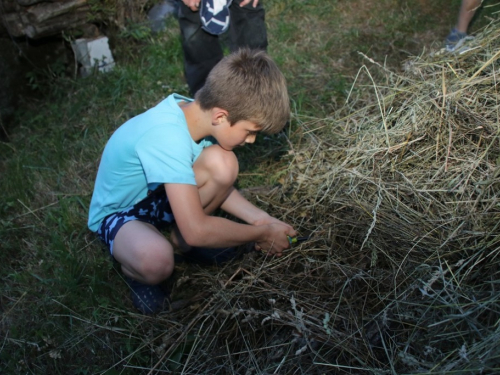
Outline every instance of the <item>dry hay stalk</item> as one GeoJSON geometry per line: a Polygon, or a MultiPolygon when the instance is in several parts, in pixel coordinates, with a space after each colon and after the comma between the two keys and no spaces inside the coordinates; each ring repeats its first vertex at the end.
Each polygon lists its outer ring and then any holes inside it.
{"type": "MultiPolygon", "coordinates": [[[[287,252],[283,258],[269,259],[258,253],[246,254],[243,263],[235,262],[217,271],[200,269],[175,290],[188,289],[210,291],[211,297],[160,319],[166,329],[160,351],[157,340],[152,342],[161,357],[155,368],[182,370],[186,373],[268,374],[375,373],[494,373],[500,369],[499,329],[500,309],[498,286],[500,205],[497,192],[500,186],[499,115],[497,77],[500,28],[495,23],[474,41],[475,50],[459,55],[428,55],[408,61],[404,74],[386,73],[386,84],[377,86],[370,77],[364,86],[358,81],[344,109],[331,118],[304,122],[301,146],[290,150],[289,173],[281,188],[268,196],[259,196],[258,201],[274,214],[293,224],[304,234],[311,234],[311,240],[287,252]],[[377,93],[367,105],[366,98],[369,90],[377,93]],[[182,356],[174,357],[182,347],[182,356]]],[[[360,82],[370,71],[365,68],[359,75],[360,82]]]]}

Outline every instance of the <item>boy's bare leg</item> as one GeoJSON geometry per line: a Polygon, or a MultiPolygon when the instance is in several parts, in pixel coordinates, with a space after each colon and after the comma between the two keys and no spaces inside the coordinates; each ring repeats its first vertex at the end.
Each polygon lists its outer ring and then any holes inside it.
{"type": "MultiPolygon", "coordinates": [[[[233,189],[234,184],[238,175],[239,169],[237,158],[233,152],[224,150],[218,144],[205,149],[198,158],[193,166],[201,202],[205,212],[207,215],[211,214],[222,205],[233,189]]],[[[188,251],[190,247],[186,244],[177,228],[175,226],[171,235],[172,242],[182,251],[188,251]]]]}
{"type": "Polygon", "coordinates": [[[204,150],[196,161],[193,167],[202,205],[206,214],[210,214],[220,207],[227,198],[232,190],[239,171],[238,160],[233,152],[224,150],[219,145],[214,145],[204,150]]]}
{"type": "Polygon", "coordinates": [[[155,285],[166,279],[172,274],[174,266],[174,256],[173,247],[165,237],[153,225],[143,222],[134,220],[126,223],[120,229],[115,238],[113,246],[113,256],[121,265],[122,270],[125,275],[144,284],[155,285]]]}

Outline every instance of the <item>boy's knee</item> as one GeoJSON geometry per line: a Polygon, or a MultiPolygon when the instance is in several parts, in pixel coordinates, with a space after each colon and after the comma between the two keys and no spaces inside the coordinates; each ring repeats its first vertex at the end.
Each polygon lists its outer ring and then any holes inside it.
{"type": "Polygon", "coordinates": [[[200,163],[197,167],[195,164],[195,174],[198,166],[198,171],[200,171],[202,176],[206,175],[220,185],[225,186],[233,186],[238,176],[239,168],[237,157],[233,152],[222,149],[219,145],[215,145],[205,149],[201,154],[198,160],[200,163]]]}
{"type": "Polygon", "coordinates": [[[220,183],[225,186],[233,186],[237,179],[239,170],[239,166],[237,158],[235,154],[222,149],[221,147],[217,147],[220,151],[214,161],[214,179],[220,183]]]}
{"type": "Polygon", "coordinates": [[[156,285],[170,277],[174,268],[174,262],[173,253],[170,251],[164,251],[167,249],[161,249],[159,252],[158,249],[153,249],[149,248],[148,253],[141,263],[138,271],[142,276],[145,282],[152,285],[156,285]]]}

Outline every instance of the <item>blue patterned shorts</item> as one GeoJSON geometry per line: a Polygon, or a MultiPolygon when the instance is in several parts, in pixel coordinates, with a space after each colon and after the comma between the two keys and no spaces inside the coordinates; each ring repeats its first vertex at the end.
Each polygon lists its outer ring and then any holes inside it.
{"type": "Polygon", "coordinates": [[[151,224],[159,230],[162,230],[175,221],[164,187],[160,186],[157,190],[148,192],[148,196],[144,199],[136,204],[122,211],[111,214],[104,218],[98,229],[97,233],[99,237],[109,250],[111,255],[113,254],[113,243],[116,235],[121,227],[126,223],[133,220],[144,222],[151,224]]]}

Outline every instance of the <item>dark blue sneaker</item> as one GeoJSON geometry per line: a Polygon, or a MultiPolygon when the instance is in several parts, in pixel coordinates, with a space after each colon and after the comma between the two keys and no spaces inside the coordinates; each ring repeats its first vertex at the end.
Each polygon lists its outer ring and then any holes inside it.
{"type": "Polygon", "coordinates": [[[165,290],[159,285],[150,285],[144,284],[126,277],[127,282],[131,290],[132,301],[135,308],[137,308],[142,314],[151,315],[164,311],[168,307],[169,301],[169,297],[165,290]]]}

